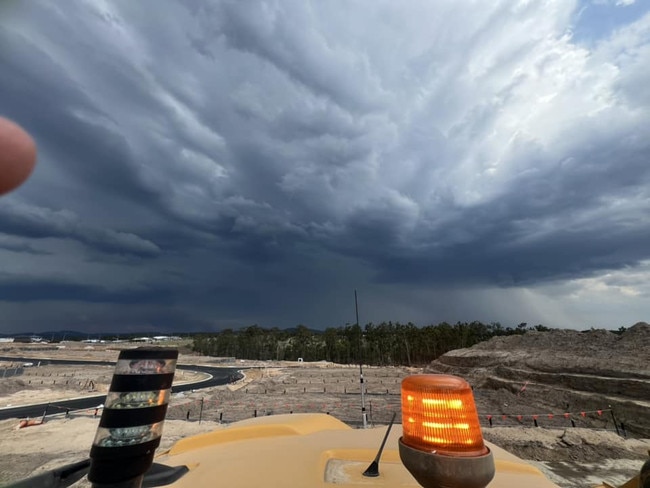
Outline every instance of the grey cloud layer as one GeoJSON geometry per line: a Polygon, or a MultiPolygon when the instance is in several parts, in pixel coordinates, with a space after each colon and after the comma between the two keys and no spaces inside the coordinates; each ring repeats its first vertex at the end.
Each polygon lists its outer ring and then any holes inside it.
{"type": "MultiPolygon", "coordinates": [[[[43,2],[21,6],[0,27],[0,64],[0,111],[25,124],[36,135],[42,152],[38,172],[24,189],[0,203],[0,233],[34,239],[70,239],[87,248],[77,260],[79,282],[64,286],[97,287],[97,279],[88,282],[88,259],[110,262],[118,255],[147,260],[109,269],[111,287],[129,288],[134,279],[154,291],[163,287],[176,305],[193,307],[206,323],[258,320],[290,322],[319,307],[319,297],[338,304],[339,289],[352,286],[391,287],[401,297],[405,289],[447,286],[519,287],[591,276],[604,271],[636,266],[650,257],[649,210],[650,102],[650,14],[586,48],[569,36],[579,4],[550,0],[517,4],[506,1],[477,6],[459,2],[413,3],[407,8],[388,2],[309,3],[305,2],[195,2],[188,6],[162,2],[154,11],[136,3],[78,4],[74,9],[43,2]],[[276,305],[295,298],[293,311],[276,305]]],[[[137,302],[118,292],[102,294],[89,287],[87,301],[137,302]]],[[[47,289],[56,290],[54,265],[36,296],[47,299],[47,289]]],[[[76,289],[51,292],[50,300],[67,301],[76,289]]],[[[337,311],[314,325],[325,325],[342,317],[337,311]]],[[[22,299],[5,288],[4,302],[22,299]]]]}
{"type": "Polygon", "coordinates": [[[101,252],[112,253],[134,254],[141,257],[154,256],[161,252],[156,244],[132,234],[94,226],[90,223],[81,222],[76,216],[69,211],[64,210],[56,211],[41,207],[35,207],[23,204],[4,203],[0,208],[0,221],[2,221],[2,231],[14,235],[35,238],[46,238],[50,237],[75,239],[101,252]]]}

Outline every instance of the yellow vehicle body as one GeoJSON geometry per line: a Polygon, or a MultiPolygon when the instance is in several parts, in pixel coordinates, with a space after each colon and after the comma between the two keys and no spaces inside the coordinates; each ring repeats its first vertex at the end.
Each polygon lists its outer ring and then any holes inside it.
{"type": "MultiPolygon", "coordinates": [[[[375,478],[364,477],[362,474],[375,457],[387,428],[355,429],[326,414],[291,414],[255,418],[239,422],[218,430],[180,440],[169,450],[158,455],[156,462],[171,466],[188,466],[189,472],[171,486],[178,488],[196,488],[216,486],[227,486],[231,488],[272,487],[295,488],[379,486],[394,487],[419,487],[418,483],[401,463],[398,451],[398,440],[402,434],[401,424],[394,425],[382,456],[379,468],[380,476],[375,478]]],[[[496,475],[488,487],[495,488],[558,488],[540,470],[500,448],[488,443],[495,459],[496,475]]]]}

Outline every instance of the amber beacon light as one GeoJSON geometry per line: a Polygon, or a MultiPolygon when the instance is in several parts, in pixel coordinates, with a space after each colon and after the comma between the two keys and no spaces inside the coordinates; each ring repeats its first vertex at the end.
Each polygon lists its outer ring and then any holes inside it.
{"type": "Polygon", "coordinates": [[[493,458],[483,439],[471,387],[461,378],[449,375],[425,374],[409,376],[403,380],[401,393],[403,437],[399,441],[400,456],[404,465],[424,488],[483,488],[493,479],[495,471],[493,458]]]}

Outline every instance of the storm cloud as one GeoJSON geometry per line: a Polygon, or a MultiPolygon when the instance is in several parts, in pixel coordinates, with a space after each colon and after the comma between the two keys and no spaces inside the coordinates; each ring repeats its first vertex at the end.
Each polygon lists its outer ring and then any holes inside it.
{"type": "Polygon", "coordinates": [[[646,320],[650,249],[650,12],[641,3],[550,0],[535,2],[310,2],[296,1],[133,2],[9,3],[0,7],[0,114],[15,119],[33,134],[39,146],[39,163],[30,181],[0,203],[0,331],[58,326],[88,330],[205,329],[246,325],[323,327],[353,322],[352,289],[360,290],[363,320],[412,320],[419,324],[463,320],[542,323],[559,327],[618,326],[646,320]]]}

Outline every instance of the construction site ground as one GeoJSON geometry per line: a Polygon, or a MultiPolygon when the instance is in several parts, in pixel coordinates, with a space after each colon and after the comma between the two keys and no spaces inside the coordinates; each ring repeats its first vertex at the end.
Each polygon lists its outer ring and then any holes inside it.
{"type": "MultiPolygon", "coordinates": [[[[608,368],[618,372],[616,376],[602,371],[592,371],[595,383],[591,382],[591,374],[583,368],[562,368],[555,373],[549,368],[539,367],[522,343],[510,344],[499,337],[500,344],[453,351],[425,368],[387,367],[364,367],[365,401],[369,424],[386,424],[394,412],[400,413],[400,382],[405,376],[425,370],[458,374],[467,378],[473,386],[485,438],[538,466],[559,486],[568,488],[589,486],[605,481],[615,487],[633,476],[643,463],[650,445],[643,432],[650,421],[644,395],[647,379],[642,365],[633,368],[627,358],[620,360],[628,371],[617,370],[609,363],[608,368]],[[620,422],[629,426],[626,432],[621,431],[620,422]],[[613,414],[620,430],[617,434],[613,414]]],[[[362,424],[359,365],[338,365],[324,362],[312,363],[241,361],[225,363],[221,359],[182,355],[179,364],[208,364],[241,368],[246,377],[236,383],[172,395],[162,444],[166,446],[185,436],[218,428],[224,424],[256,416],[285,413],[326,412],[354,426],[362,424]]],[[[18,430],[16,420],[0,421],[0,485],[86,457],[99,419],[90,411],[78,411],[66,418],[62,415],[47,418],[45,424],[18,430]]],[[[0,407],[69,396],[79,396],[92,383],[93,393],[106,391],[111,373],[111,366],[74,367],[64,366],[34,367],[25,368],[23,375],[0,379],[0,407]]],[[[98,360],[116,360],[117,349],[96,351],[98,360]]],[[[199,376],[179,371],[179,378],[188,381],[199,376]]],[[[61,354],[70,359],[77,358],[71,346],[61,354]]],[[[13,351],[17,357],[24,357],[27,351],[13,351]]],[[[56,351],[49,350],[49,357],[56,357],[56,351]]],[[[86,359],[89,351],[81,349],[86,359]]]]}

